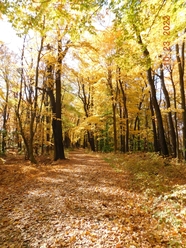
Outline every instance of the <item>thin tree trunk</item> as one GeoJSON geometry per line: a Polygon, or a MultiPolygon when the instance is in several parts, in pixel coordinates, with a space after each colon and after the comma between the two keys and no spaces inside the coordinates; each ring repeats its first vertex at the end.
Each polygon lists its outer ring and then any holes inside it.
{"type": "Polygon", "coordinates": [[[172,69],[170,69],[170,77],[173,89],[174,101],[173,99],[174,103],[174,110],[175,108],[174,117],[175,132],[176,134],[176,145],[177,143],[176,149],[176,153],[179,159],[179,146],[180,148],[179,140],[178,127],[177,118],[177,114],[176,109],[177,109],[176,94],[176,88],[173,80],[172,69]]]}
{"type": "Polygon", "coordinates": [[[120,77],[120,68],[119,70],[119,81],[118,79],[120,87],[120,88],[122,95],[123,110],[124,114],[123,115],[125,116],[123,116],[125,120],[125,136],[124,134],[125,138],[125,149],[124,147],[125,152],[128,152],[129,150],[129,127],[128,114],[127,103],[127,99],[124,87],[123,82],[120,77]]]}
{"type": "Polygon", "coordinates": [[[124,126],[123,119],[124,121],[124,111],[123,106],[120,102],[119,106],[120,110],[120,144],[121,148],[120,149],[122,153],[125,153],[125,147],[126,147],[125,143],[125,139],[124,126]]]}
{"type": "Polygon", "coordinates": [[[2,153],[4,154],[6,150],[6,143],[7,129],[8,113],[8,109],[9,93],[9,81],[7,77],[7,75],[5,75],[6,89],[5,105],[3,111],[3,127],[2,142],[2,153]]]}
{"type": "Polygon", "coordinates": [[[36,160],[34,156],[34,152],[33,147],[34,139],[35,131],[36,133],[37,123],[36,126],[35,123],[37,110],[38,104],[38,89],[39,71],[39,65],[44,42],[44,37],[41,38],[40,47],[38,53],[37,59],[36,70],[35,80],[35,84],[34,91],[35,89],[34,103],[33,110],[31,107],[31,113],[30,130],[29,147],[29,155],[28,153],[29,159],[32,163],[36,163],[36,160]],[[35,125],[35,129],[34,126],[34,124],[35,125]]]}
{"type": "Polygon", "coordinates": [[[150,95],[150,106],[151,116],[152,124],[153,132],[154,146],[154,150],[155,152],[159,152],[160,150],[159,141],[157,133],[156,123],[155,119],[155,115],[152,102],[151,97],[150,95]]]}
{"type": "Polygon", "coordinates": [[[116,115],[116,96],[114,95],[114,91],[112,81],[112,72],[109,68],[108,71],[108,76],[107,80],[111,95],[112,103],[113,120],[113,124],[114,140],[114,151],[116,154],[117,150],[117,130],[116,115]]]}
{"type": "MultiPolygon", "coordinates": [[[[78,79],[78,87],[79,87],[78,91],[78,95],[81,100],[82,101],[85,114],[86,118],[90,117],[92,115],[91,111],[93,106],[93,93],[89,84],[88,85],[88,89],[87,91],[85,85],[83,81],[81,83],[78,79]]],[[[87,134],[88,142],[90,146],[92,152],[93,150],[93,152],[97,149],[95,149],[94,132],[92,131],[87,130],[87,134]]],[[[86,144],[85,141],[84,144],[86,144]]]]}

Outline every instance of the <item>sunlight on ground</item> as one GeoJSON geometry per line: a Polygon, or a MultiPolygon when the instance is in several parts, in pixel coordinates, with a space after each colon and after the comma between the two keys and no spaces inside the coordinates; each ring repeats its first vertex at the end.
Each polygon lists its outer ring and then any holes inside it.
{"type": "Polygon", "coordinates": [[[48,177],[40,177],[37,179],[43,182],[48,182],[56,184],[62,184],[64,181],[64,179],[62,179],[58,178],[60,179],[48,177]]]}
{"type": "MultiPolygon", "coordinates": [[[[186,214],[186,196],[185,185],[178,185],[172,188],[172,191],[163,191],[155,195],[147,194],[142,188],[154,187],[156,182],[162,183],[160,180],[164,174],[160,174],[162,166],[159,166],[159,171],[151,165],[149,167],[149,161],[134,162],[132,156],[130,164],[125,160],[120,162],[120,158],[115,160],[111,166],[98,159],[94,160],[94,155],[89,155],[85,154],[85,156],[75,154],[73,158],[61,164],[61,163],[50,166],[5,166],[4,174],[1,178],[3,196],[0,211],[3,217],[2,220],[0,236],[0,247],[9,247],[20,248],[25,247],[56,248],[61,247],[82,248],[143,248],[184,248],[183,244],[186,239],[186,224],[185,220],[186,214]],[[117,173],[116,169],[119,165],[123,172],[117,173]],[[158,175],[153,173],[158,171],[158,175]],[[140,176],[143,174],[146,178],[140,176]],[[7,190],[4,189],[8,185],[7,190]]],[[[169,177],[174,174],[169,172],[169,177]]],[[[163,183],[169,183],[165,180],[164,179],[163,183]]],[[[181,184],[185,181],[181,180],[181,184]]],[[[177,183],[178,179],[176,175],[177,183]]]]}
{"type": "Polygon", "coordinates": [[[27,197],[34,197],[32,196],[41,197],[45,197],[49,195],[50,194],[46,192],[42,192],[44,191],[42,190],[37,189],[37,190],[28,191],[27,193],[27,197]]]}

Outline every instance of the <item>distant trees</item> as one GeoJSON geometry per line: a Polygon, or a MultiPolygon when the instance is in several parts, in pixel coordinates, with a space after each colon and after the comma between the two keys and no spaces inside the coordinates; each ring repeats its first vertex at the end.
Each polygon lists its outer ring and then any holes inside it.
{"type": "Polygon", "coordinates": [[[1,99],[1,109],[0,107],[2,117],[1,134],[1,153],[5,154],[7,140],[8,126],[8,121],[10,113],[10,97],[11,83],[13,80],[13,75],[12,60],[14,55],[10,52],[6,46],[2,44],[0,48],[0,77],[1,89],[0,93],[1,99]]]}
{"type": "Polygon", "coordinates": [[[1,84],[0,91],[0,111],[1,115],[0,124],[0,153],[1,153],[5,154],[6,152],[7,147],[9,147],[13,145],[12,138],[10,134],[12,131],[15,137],[16,134],[16,126],[13,125],[15,124],[14,117],[14,108],[13,108],[16,100],[17,94],[16,80],[17,78],[17,67],[16,69],[17,56],[11,51],[3,44],[1,44],[0,49],[0,86],[1,84]]]}

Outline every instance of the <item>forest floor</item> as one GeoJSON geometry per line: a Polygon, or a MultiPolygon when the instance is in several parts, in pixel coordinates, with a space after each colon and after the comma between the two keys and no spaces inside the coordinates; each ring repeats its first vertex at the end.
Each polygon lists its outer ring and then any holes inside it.
{"type": "Polygon", "coordinates": [[[88,153],[80,149],[76,151],[69,152],[67,160],[52,162],[44,160],[36,165],[31,165],[28,161],[24,161],[21,156],[8,157],[1,159],[0,170],[0,248],[20,248],[24,247],[45,248],[79,247],[86,248],[111,248],[186,247],[186,165],[174,163],[159,157],[155,154],[133,154],[123,155],[88,153]]]}

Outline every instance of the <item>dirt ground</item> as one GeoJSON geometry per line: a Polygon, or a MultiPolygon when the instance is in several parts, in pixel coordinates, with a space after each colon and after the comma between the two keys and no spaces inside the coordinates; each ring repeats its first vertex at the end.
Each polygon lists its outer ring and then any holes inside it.
{"type": "Polygon", "coordinates": [[[28,161],[24,161],[18,157],[13,160],[11,159],[0,165],[0,248],[20,248],[24,247],[45,248],[79,247],[86,248],[94,247],[97,248],[116,248],[181,247],[185,246],[169,246],[167,234],[162,232],[159,228],[158,220],[154,216],[152,211],[151,211],[154,199],[135,190],[135,187],[131,187],[131,176],[127,171],[119,172],[115,170],[100,157],[102,155],[86,153],[81,150],[70,152],[69,158],[63,161],[40,163],[37,165],[31,165],[28,161]]]}

